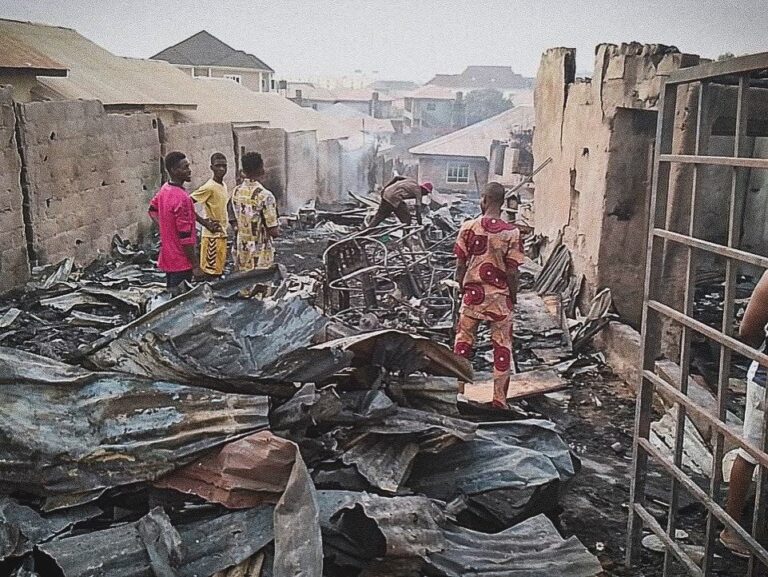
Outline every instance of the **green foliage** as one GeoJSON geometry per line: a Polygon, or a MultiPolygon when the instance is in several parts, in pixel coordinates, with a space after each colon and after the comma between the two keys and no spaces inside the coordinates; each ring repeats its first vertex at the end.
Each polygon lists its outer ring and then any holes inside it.
{"type": "Polygon", "coordinates": [[[721,54],[717,57],[717,61],[724,61],[735,57],[734,53],[728,52],[724,52],[726,53],[721,54]]]}
{"type": "Polygon", "coordinates": [[[514,102],[510,99],[505,99],[500,91],[491,88],[472,91],[465,96],[465,107],[466,121],[468,125],[478,122],[501,113],[514,107],[514,102]]]}

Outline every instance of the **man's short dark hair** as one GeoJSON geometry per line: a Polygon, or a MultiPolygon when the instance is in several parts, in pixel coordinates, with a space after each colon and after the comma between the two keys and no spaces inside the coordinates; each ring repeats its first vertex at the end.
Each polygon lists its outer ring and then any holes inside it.
{"type": "Polygon", "coordinates": [[[215,164],[216,161],[221,160],[227,161],[226,156],[222,153],[218,152],[214,152],[216,153],[213,153],[210,159],[211,165],[215,164]]]}
{"type": "Polygon", "coordinates": [[[256,152],[249,152],[244,154],[241,161],[243,171],[249,174],[255,174],[263,171],[264,163],[261,155],[256,152]]]}
{"type": "Polygon", "coordinates": [[[483,194],[487,199],[490,202],[494,205],[500,206],[504,204],[505,191],[504,187],[498,182],[489,182],[484,186],[483,194]]]}
{"type": "Polygon", "coordinates": [[[164,160],[165,169],[170,172],[172,170],[182,162],[186,157],[184,153],[176,151],[167,153],[164,160]]]}

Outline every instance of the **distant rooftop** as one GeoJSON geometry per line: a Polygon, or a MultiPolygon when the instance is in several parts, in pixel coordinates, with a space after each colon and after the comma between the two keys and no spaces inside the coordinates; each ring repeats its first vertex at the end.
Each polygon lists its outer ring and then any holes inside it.
{"type": "Polygon", "coordinates": [[[402,94],[402,96],[406,98],[433,100],[454,100],[456,97],[456,90],[445,87],[428,84],[402,94]]]}
{"type": "Polygon", "coordinates": [[[416,89],[419,85],[416,83],[411,81],[391,80],[377,80],[368,85],[367,88],[377,91],[407,91],[416,89]]]}
{"type": "Polygon", "coordinates": [[[68,68],[62,64],[43,54],[18,38],[8,35],[0,35],[0,69],[11,70],[28,70],[42,76],[54,76],[63,77],[67,76],[68,68]]]}
{"type": "Polygon", "coordinates": [[[438,74],[426,84],[457,89],[473,89],[496,88],[500,90],[517,89],[531,89],[534,80],[513,72],[512,68],[508,66],[467,66],[461,74],[438,74]]]}
{"type": "Polygon", "coordinates": [[[262,71],[275,72],[272,68],[254,55],[233,48],[204,30],[154,55],[150,59],[163,60],[175,65],[198,66],[219,66],[224,67],[247,68],[262,71]]]}
{"type": "Polygon", "coordinates": [[[493,140],[506,140],[514,130],[531,130],[534,125],[534,108],[530,106],[518,106],[477,123],[411,148],[408,152],[417,155],[455,156],[484,158],[489,159],[491,144],[493,140]]]}

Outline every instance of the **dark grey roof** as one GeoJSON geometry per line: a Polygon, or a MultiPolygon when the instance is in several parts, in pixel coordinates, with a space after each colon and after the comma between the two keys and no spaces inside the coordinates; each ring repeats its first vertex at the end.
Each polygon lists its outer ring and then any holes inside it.
{"type": "Polygon", "coordinates": [[[469,88],[528,89],[532,87],[534,79],[525,77],[513,72],[512,68],[507,66],[469,66],[460,74],[438,74],[426,84],[455,88],[469,88]]]}
{"type": "Polygon", "coordinates": [[[204,30],[154,55],[150,59],[162,60],[178,65],[203,66],[222,66],[254,69],[275,72],[272,68],[254,55],[233,48],[204,30]]]}

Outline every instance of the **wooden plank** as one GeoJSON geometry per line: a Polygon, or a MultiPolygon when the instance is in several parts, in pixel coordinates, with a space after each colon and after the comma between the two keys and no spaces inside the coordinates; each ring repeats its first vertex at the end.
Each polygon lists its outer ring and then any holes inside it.
{"type": "MultiPolygon", "coordinates": [[[[546,368],[516,374],[511,376],[507,401],[514,401],[544,394],[563,390],[569,387],[570,383],[564,379],[553,369],[546,368]]],[[[493,381],[489,380],[465,385],[464,395],[467,400],[478,403],[490,403],[493,399],[493,381]]]]}
{"type": "MultiPolygon", "coordinates": [[[[642,369],[652,369],[660,348],[661,336],[660,316],[653,313],[648,303],[656,297],[659,286],[658,278],[662,269],[664,250],[663,243],[653,234],[656,228],[666,225],[671,163],[659,163],[660,154],[671,152],[672,148],[677,97],[677,87],[673,85],[664,85],[660,95],[654,151],[654,160],[646,253],[646,270],[644,284],[644,302],[642,320],[641,348],[642,369]]],[[[641,377],[638,388],[633,436],[633,458],[630,488],[630,513],[628,517],[625,565],[631,568],[641,546],[642,530],[643,523],[634,506],[644,504],[648,457],[638,440],[649,437],[654,384],[641,377]]]]}
{"type": "Polygon", "coordinates": [[[660,162],[671,163],[696,164],[709,165],[719,165],[733,167],[768,169],[768,159],[740,157],[740,158],[720,156],[684,155],[680,154],[662,154],[659,159],[660,162]]]}
{"type": "Polygon", "coordinates": [[[663,529],[653,516],[641,505],[636,503],[633,507],[635,513],[642,519],[644,523],[665,545],[667,549],[672,551],[676,556],[686,567],[691,575],[698,577],[703,576],[703,572],[680,546],[677,542],[672,539],[663,529]]]}
{"type": "Polygon", "coordinates": [[[761,545],[737,522],[733,518],[688,476],[671,462],[646,439],[638,439],[638,442],[648,454],[672,476],[694,497],[698,500],[723,524],[735,532],[750,549],[764,564],[768,565],[768,551],[761,545]]]}
{"type": "Polygon", "coordinates": [[[729,259],[733,259],[762,268],[768,269],[768,258],[758,255],[722,245],[667,230],[656,228],[653,232],[654,236],[666,239],[681,244],[725,257],[729,259]]]}
{"type": "MultiPolygon", "coordinates": [[[[704,412],[712,418],[718,418],[718,400],[710,391],[698,384],[694,379],[689,377],[687,395],[704,412]]],[[[655,370],[658,375],[677,389],[680,381],[680,367],[674,361],[661,360],[656,362],[655,370]]],[[[705,441],[710,441],[714,434],[711,420],[692,414],[687,416],[694,424],[705,441]]],[[[729,410],[726,415],[727,424],[735,428],[740,428],[743,424],[742,420],[729,410]]],[[[656,391],[670,406],[678,401],[663,389],[656,391]]],[[[734,443],[729,443],[727,450],[736,447],[734,443]]]]}
{"type": "Polygon", "coordinates": [[[719,62],[710,62],[691,67],[679,69],[672,73],[665,82],[668,84],[688,83],[696,81],[716,78],[746,73],[756,70],[768,69],[768,52],[763,52],[734,58],[719,62]]]}
{"type": "Polygon", "coordinates": [[[711,339],[752,360],[756,361],[764,366],[768,366],[768,355],[714,329],[703,323],[685,315],[658,301],[651,300],[647,304],[648,308],[652,309],[676,322],[689,327],[704,336],[711,339]]]}

